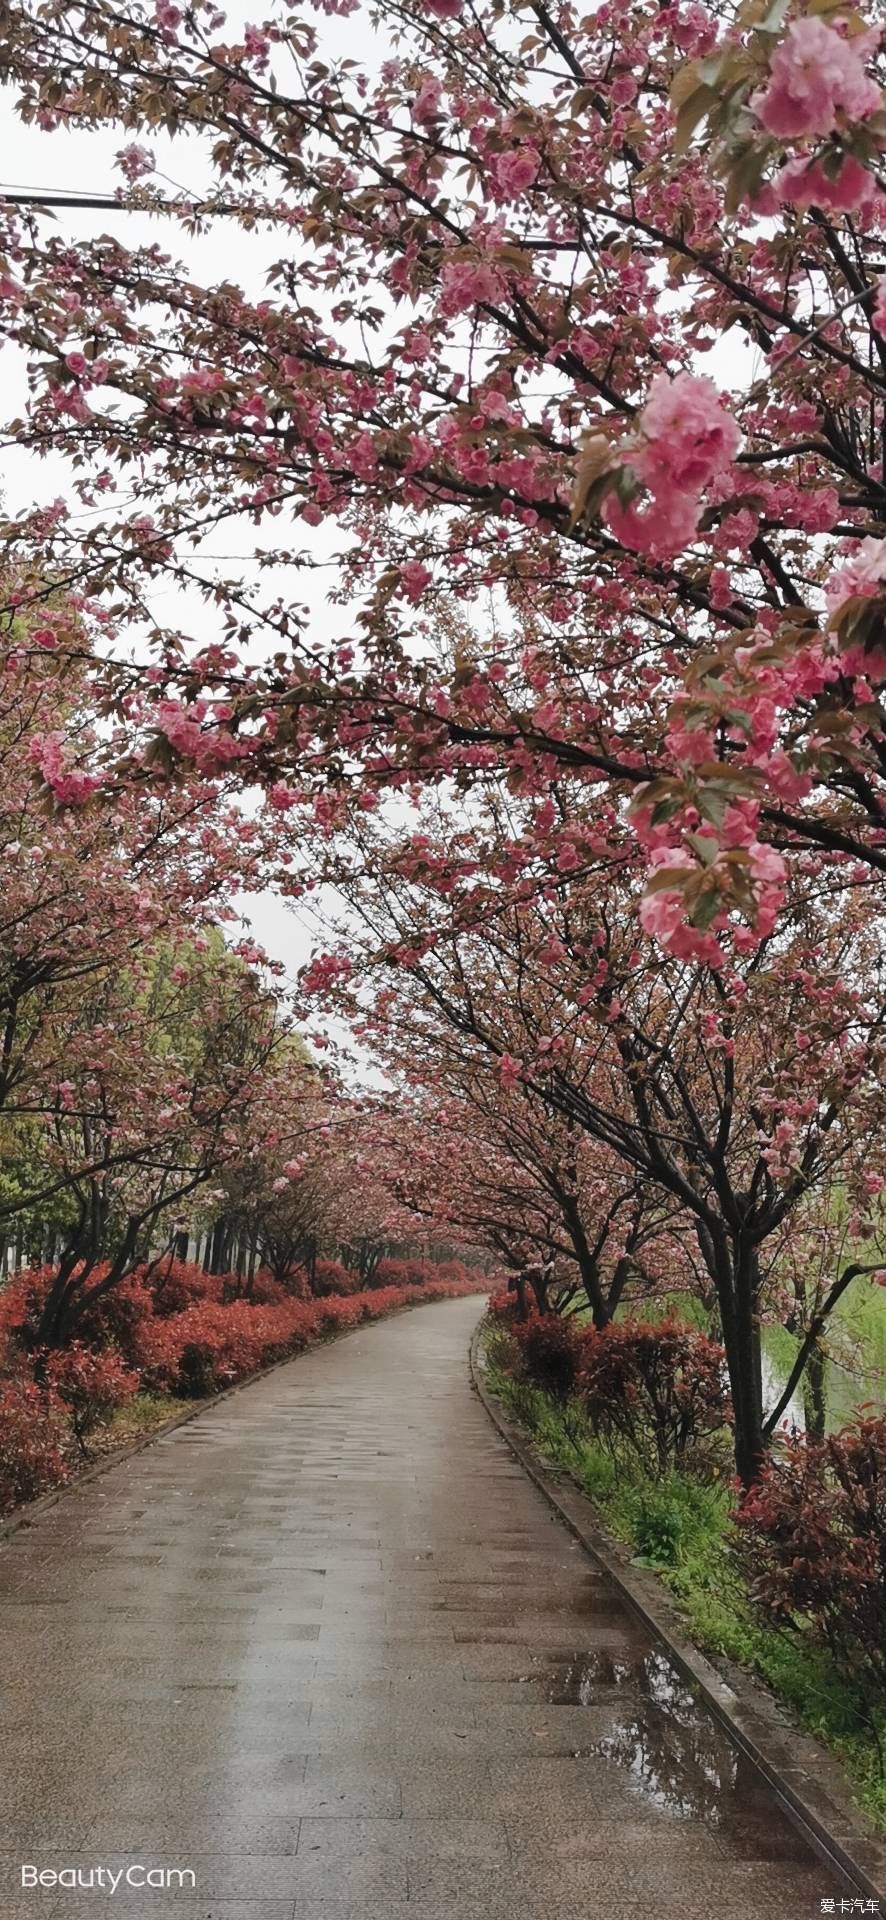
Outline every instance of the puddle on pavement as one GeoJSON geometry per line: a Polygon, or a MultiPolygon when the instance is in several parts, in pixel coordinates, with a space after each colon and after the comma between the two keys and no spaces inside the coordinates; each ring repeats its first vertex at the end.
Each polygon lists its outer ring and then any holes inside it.
{"type": "Polygon", "coordinates": [[[576,1757],[604,1758],[628,1776],[632,1789],[646,1803],[674,1819],[702,1819],[724,1830],[739,1829],[759,1808],[762,1783],[756,1770],[731,1743],[664,1654],[654,1650],[620,1653],[596,1650],[563,1657],[549,1653],[532,1657],[531,1670],[518,1676],[528,1684],[543,1683],[548,1704],[593,1707],[612,1706],[611,1726],[602,1738],[572,1750],[576,1757]]]}
{"type": "Polygon", "coordinates": [[[638,1673],[642,1660],[638,1654],[625,1653],[620,1655],[602,1649],[578,1654],[569,1660],[553,1664],[548,1679],[546,1698],[550,1705],[590,1705],[598,1703],[602,1695],[614,1688],[621,1688],[633,1682],[639,1684],[638,1673]]]}
{"type": "Polygon", "coordinates": [[[625,1771],[639,1795],[665,1813],[678,1818],[700,1818],[720,1825],[734,1812],[739,1780],[739,1754],[663,1657],[652,1653],[643,1663],[649,1687],[641,1704],[614,1718],[611,1729],[595,1746],[595,1752],[625,1771]]]}

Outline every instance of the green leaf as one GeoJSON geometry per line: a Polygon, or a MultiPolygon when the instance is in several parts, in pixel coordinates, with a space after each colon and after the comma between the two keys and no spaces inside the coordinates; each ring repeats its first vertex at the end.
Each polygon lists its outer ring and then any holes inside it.
{"type": "Polygon", "coordinates": [[[710,867],[717,859],[720,849],[720,843],[716,837],[697,832],[687,834],[688,841],[704,865],[710,867]]]}
{"type": "Polygon", "coordinates": [[[680,110],[677,117],[674,147],[677,155],[681,155],[687,151],[697,126],[710,112],[717,102],[718,96],[712,88],[700,85],[689,97],[680,110]]]}
{"type": "Polygon", "coordinates": [[[692,925],[703,932],[708,930],[722,908],[722,900],[718,889],[714,887],[707,887],[699,894],[692,911],[690,918],[692,925]]]}

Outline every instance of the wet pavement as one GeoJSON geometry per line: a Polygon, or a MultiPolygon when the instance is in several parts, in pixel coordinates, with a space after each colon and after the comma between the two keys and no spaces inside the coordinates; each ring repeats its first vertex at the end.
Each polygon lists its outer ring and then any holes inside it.
{"type": "Polygon", "coordinates": [[[0,1828],[1,1920],[326,1920],[665,1920],[812,1920],[842,1889],[808,1852],[770,1794],[629,1615],[514,1462],[469,1387],[466,1354],[479,1300],[432,1304],[301,1357],[66,1498],[0,1549],[0,1828]],[[22,1863],[34,1876],[78,1872],[85,1885],[22,1885],[22,1863]]]}

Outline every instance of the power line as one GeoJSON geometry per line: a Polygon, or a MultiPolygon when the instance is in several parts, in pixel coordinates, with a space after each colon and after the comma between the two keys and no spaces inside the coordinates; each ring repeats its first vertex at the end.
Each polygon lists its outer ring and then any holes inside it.
{"type": "Polygon", "coordinates": [[[150,209],[128,209],[117,197],[96,195],[77,195],[52,191],[40,192],[32,190],[9,190],[0,186],[0,199],[14,204],[36,206],[108,209],[123,211],[149,211],[150,209]]]}
{"type": "Polygon", "coordinates": [[[112,210],[134,215],[180,214],[184,211],[218,215],[236,215],[241,210],[233,202],[220,202],[208,205],[200,194],[182,191],[180,198],[165,198],[139,204],[131,204],[117,196],[105,196],[97,194],[76,194],[54,189],[8,189],[0,185],[0,202],[35,207],[112,210]]]}

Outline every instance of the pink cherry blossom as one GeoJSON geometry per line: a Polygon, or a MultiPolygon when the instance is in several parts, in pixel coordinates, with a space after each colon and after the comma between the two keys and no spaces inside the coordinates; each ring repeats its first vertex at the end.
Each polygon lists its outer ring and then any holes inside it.
{"type": "Polygon", "coordinates": [[[522,145],[502,154],[495,164],[495,175],[498,185],[507,196],[516,197],[535,181],[540,167],[540,155],[536,149],[528,145],[522,145]]]}
{"type": "Polygon", "coordinates": [[[773,185],[781,201],[801,207],[816,205],[826,210],[848,212],[864,209],[877,199],[879,192],[876,178],[852,153],[845,155],[836,174],[832,176],[819,161],[795,158],[782,168],[775,178],[773,185]]]}
{"type": "Polygon", "coordinates": [[[640,904],[640,920],[645,932],[667,947],[685,918],[685,905],[682,894],[676,890],[663,890],[653,894],[647,894],[640,904]]]}
{"type": "Polygon", "coordinates": [[[621,544],[632,551],[660,556],[670,556],[682,550],[696,534],[699,515],[699,502],[695,497],[672,491],[664,495],[654,495],[641,504],[633,502],[625,506],[613,492],[606,496],[603,511],[603,517],[621,544]]]}
{"type": "Polygon", "coordinates": [[[248,55],[258,67],[267,65],[270,43],[267,33],[254,25],[248,24],[244,30],[244,44],[248,55]]]}
{"type": "Polygon", "coordinates": [[[498,1063],[498,1072],[501,1083],[504,1088],[511,1087],[519,1083],[523,1076],[523,1072],[520,1061],[509,1053],[505,1052],[500,1057],[498,1063]]]}
{"type": "Polygon", "coordinates": [[[882,275],[877,284],[877,292],[872,311],[872,316],[875,327],[886,337],[886,275],[882,275]]]}
{"type": "Polygon", "coordinates": [[[182,16],[180,9],[168,0],[158,0],[155,9],[155,17],[158,26],[166,37],[173,35],[181,22],[182,16]]]}
{"type": "MultiPolygon", "coordinates": [[[[814,16],[793,21],[772,57],[768,88],[752,97],[752,107],[768,131],[782,138],[831,133],[841,110],[849,120],[862,120],[877,110],[882,94],[875,81],[866,74],[862,58],[854,43],[814,16]]],[[[861,36],[863,52],[869,50],[868,36],[861,36]]]]}
{"type": "Polygon", "coordinates": [[[432,579],[432,572],[417,559],[405,563],[399,570],[399,577],[405,597],[414,605],[418,604],[426,587],[432,579]]]}
{"type": "Polygon", "coordinates": [[[708,51],[716,39],[716,25],[707,9],[693,0],[687,5],[669,9],[672,22],[671,31],[676,44],[686,55],[693,56],[708,51]]]}
{"type": "Polygon", "coordinates": [[[283,781],[277,781],[268,789],[268,801],[275,810],[285,812],[297,804],[299,796],[296,790],[283,781]]]}
{"type": "Polygon", "coordinates": [[[444,262],[441,273],[441,306],[444,313],[450,316],[469,309],[482,302],[494,303],[502,297],[505,290],[503,278],[492,263],[460,257],[455,260],[444,262]]]}
{"type": "Polygon", "coordinates": [[[117,163],[128,181],[132,183],[153,171],[155,167],[155,156],[153,150],[134,142],[119,151],[116,156],[117,163]]]}
{"type": "Polygon", "coordinates": [[[840,615],[845,606],[855,600],[879,599],[886,603],[886,542],[867,538],[847,563],[832,575],[826,585],[826,601],[830,625],[838,630],[839,664],[844,673],[879,684],[886,680],[886,647],[867,634],[862,639],[855,636],[855,623],[850,619],[846,626],[840,626],[840,615]]]}
{"type": "Polygon", "coordinates": [[[441,81],[435,76],[428,74],[423,80],[412,106],[413,117],[420,123],[426,123],[436,118],[440,110],[440,102],[443,90],[441,81]]]}
{"type": "Polygon", "coordinates": [[[721,396],[710,379],[681,373],[672,378],[660,373],[652,381],[649,397],[639,419],[648,446],[631,463],[654,492],[674,488],[697,494],[731,463],[739,449],[742,437],[739,427],[723,405],[721,396]]]}
{"type": "Polygon", "coordinates": [[[865,538],[848,562],[831,575],[826,584],[825,595],[829,615],[832,619],[844,604],[851,599],[878,597],[886,583],[886,542],[873,538],[865,538]]]}

